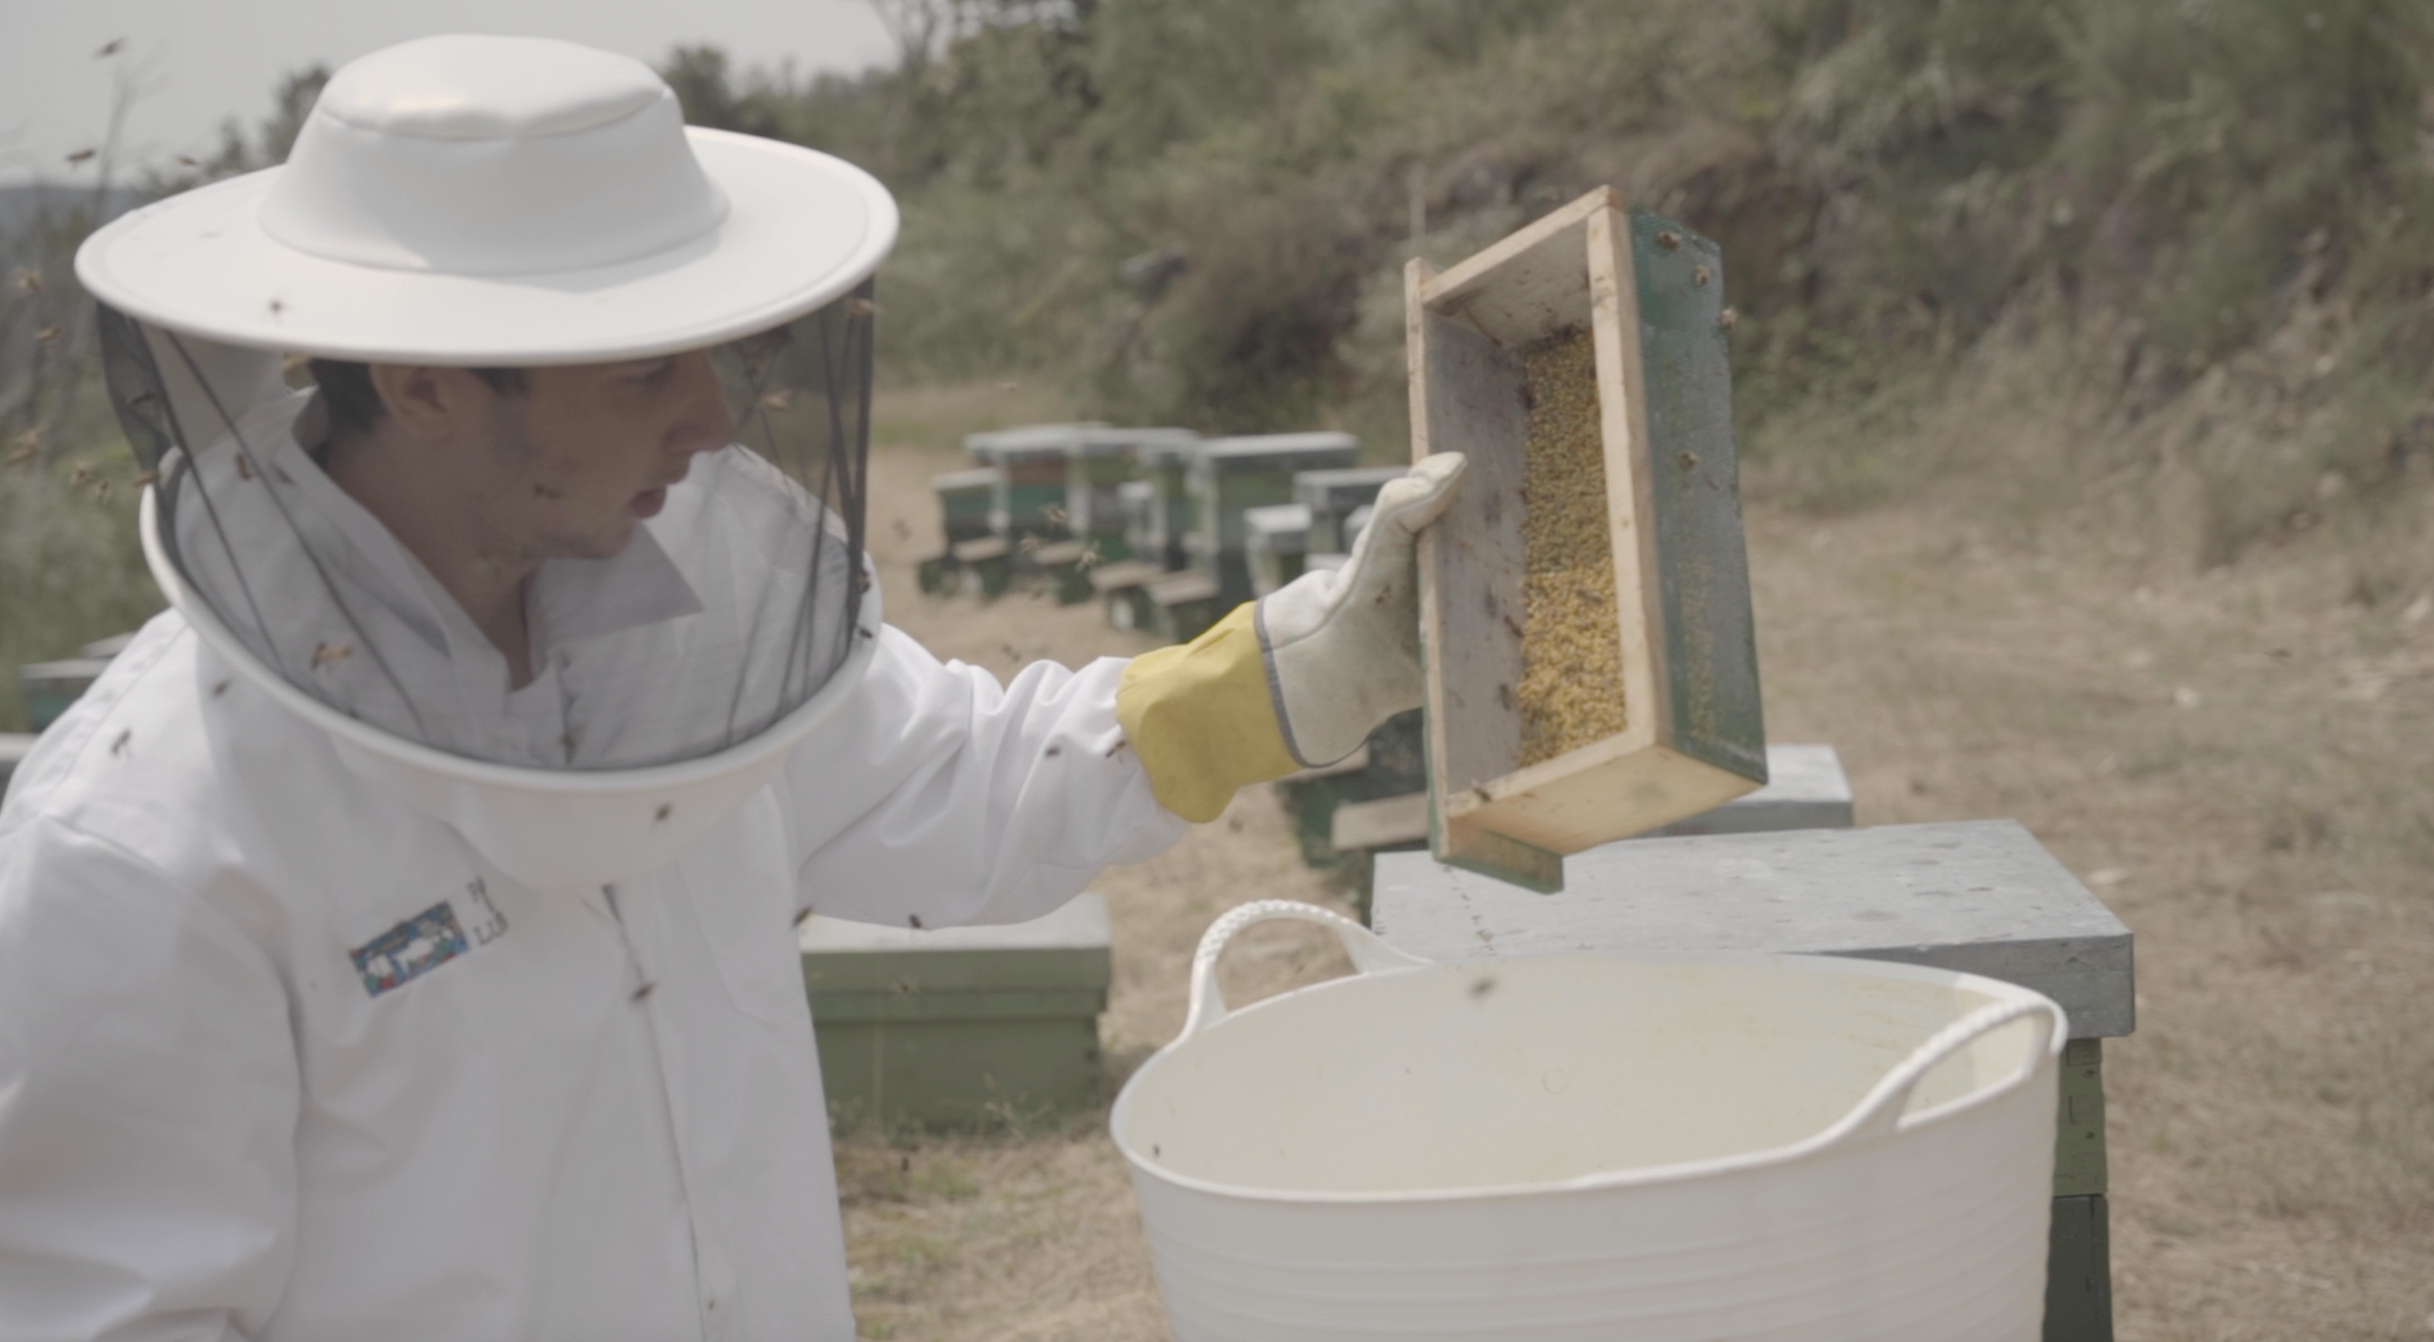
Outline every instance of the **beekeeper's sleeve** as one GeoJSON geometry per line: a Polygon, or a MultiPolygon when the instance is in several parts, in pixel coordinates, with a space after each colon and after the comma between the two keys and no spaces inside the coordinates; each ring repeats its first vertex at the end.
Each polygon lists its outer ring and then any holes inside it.
{"type": "Polygon", "coordinates": [[[1103,658],[1076,670],[1047,662],[1033,663],[1004,684],[983,668],[939,661],[907,634],[883,626],[872,662],[852,702],[792,751],[781,783],[799,852],[797,906],[812,912],[869,922],[921,927],[1021,921],[1043,916],[1079,892],[1108,864],[1143,860],[1169,847],[1188,826],[1163,805],[1117,719],[1114,701],[1128,662],[1103,658]]]}
{"type": "Polygon", "coordinates": [[[285,1289],[296,1202],[293,1144],[300,1093],[282,972],[213,902],[180,893],[138,856],[37,816],[0,833],[0,1341],[140,1337],[150,1342],[235,1338],[259,1334],[285,1289]]]}

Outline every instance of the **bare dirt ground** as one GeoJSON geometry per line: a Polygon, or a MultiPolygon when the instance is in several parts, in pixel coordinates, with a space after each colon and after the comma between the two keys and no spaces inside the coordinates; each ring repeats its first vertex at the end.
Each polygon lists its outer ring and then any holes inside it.
{"type": "MultiPolygon", "coordinates": [[[[1866,825],[1999,816],[2020,819],[2117,910],[2138,936],[2139,1032],[2107,1046],[2117,1320],[2125,1342],[2276,1342],[2434,1337],[2434,588],[2362,594],[2355,579],[2366,554],[2384,571],[2434,572],[2434,563],[2390,563],[2392,549],[2434,546],[2434,502],[2420,489],[2415,513],[2351,535],[2329,526],[2300,546],[2201,577],[2144,576],[2087,548],[2025,549],[1930,499],[1827,520],[1756,504],[1748,520],[1771,735],[1836,744],[1851,772],[1866,825]]],[[[1163,1339],[1166,1335],[1124,1169],[1099,1116],[955,1140],[850,1134],[838,1146],[860,1319],[870,1339],[1163,1339]]],[[[1180,1025],[1184,968],[1197,935],[1224,908],[1255,897],[1334,898],[1297,860],[1280,810],[1262,788],[1157,860],[1103,877],[1115,919],[1115,980],[1105,1030],[1113,1085],[1180,1025]]],[[[1008,670],[1038,656],[1073,662],[1141,647],[1077,608],[1017,595],[994,605],[920,597],[909,564],[936,536],[926,475],[964,464],[954,451],[906,444],[874,454],[873,535],[892,619],[940,652],[1008,670]]],[[[1239,1000],[1338,971],[1320,937],[1293,929],[1252,935],[1229,966],[1229,997],[1239,1000]]],[[[938,404],[898,398],[899,439],[951,443],[943,428],[1043,413],[1036,405],[970,392],[938,404]]]]}

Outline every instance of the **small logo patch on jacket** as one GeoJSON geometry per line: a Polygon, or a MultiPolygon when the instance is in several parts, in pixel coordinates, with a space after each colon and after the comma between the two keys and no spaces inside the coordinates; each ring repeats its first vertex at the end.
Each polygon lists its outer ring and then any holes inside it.
{"type": "Polygon", "coordinates": [[[373,998],[399,987],[468,950],[469,942],[449,902],[443,901],[397,925],[349,955],[373,998]]]}

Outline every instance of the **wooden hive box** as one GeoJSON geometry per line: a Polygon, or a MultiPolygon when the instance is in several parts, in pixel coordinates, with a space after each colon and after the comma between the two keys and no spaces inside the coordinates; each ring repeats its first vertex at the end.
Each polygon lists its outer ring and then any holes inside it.
{"type": "Polygon", "coordinates": [[[1265,597],[1302,575],[1312,527],[1311,511],[1297,502],[1249,508],[1245,511],[1247,560],[1255,599],[1265,597]]]}
{"type": "Polygon", "coordinates": [[[1037,922],[921,931],[811,917],[802,927],[799,944],[826,1094],[839,1119],[944,1128],[977,1126],[998,1115],[1085,1110],[1099,1104],[1103,1091],[1097,1018],[1104,1009],[1112,966],[1104,897],[1088,892],[1037,922]]]}
{"type": "Polygon", "coordinates": [[[1190,430],[1170,428],[1095,428],[1085,428],[1069,447],[1066,510],[1072,535],[1097,540],[1102,562],[1128,558],[1138,546],[1123,491],[1137,484],[1154,492],[1154,486],[1138,478],[1145,461],[1171,456],[1176,448],[1198,440],[1190,430]]]}
{"type": "MultiPolygon", "coordinates": [[[[1721,260],[1715,245],[1666,219],[1628,211],[1619,192],[1599,190],[1442,273],[1415,259],[1406,270],[1407,349],[1415,460],[1439,449],[1467,452],[1471,469],[1446,515],[1421,537],[1420,594],[1426,685],[1431,849],[1438,859],[1544,891],[1562,887],[1562,856],[1705,812],[1766,782],[1767,770],[1731,420],[1721,260]],[[1598,570],[1610,558],[1614,646],[1601,674],[1542,675],[1535,685],[1597,709],[1595,733],[1529,731],[1524,711],[1541,702],[1525,683],[1525,580],[1551,609],[1575,598],[1586,619],[1602,623],[1607,605],[1598,570]],[[1578,520],[1602,461],[1604,520],[1589,516],[1585,542],[1543,546],[1537,571],[1525,535],[1535,514],[1523,485],[1533,416],[1576,415],[1586,457],[1540,485],[1544,517],[1578,520]],[[1544,754],[1553,739],[1561,751],[1525,764],[1525,744],[1544,754]],[[1569,359],[1579,381],[1558,380],[1569,359]]],[[[1604,648],[1604,630],[1582,623],[1579,647],[1604,648]]]]}
{"type": "Polygon", "coordinates": [[[1067,499],[1068,447],[1084,432],[1105,426],[1096,424],[1048,424],[971,434],[963,440],[966,450],[977,462],[997,468],[999,475],[989,514],[991,532],[1011,540],[1027,536],[1064,536],[1064,510],[1067,499]]]}
{"type": "Polygon", "coordinates": [[[948,545],[989,535],[989,512],[998,482],[998,471],[993,467],[979,467],[932,476],[932,489],[940,504],[942,524],[948,545]]]}
{"type": "Polygon", "coordinates": [[[1309,509],[1313,520],[1307,548],[1313,553],[1346,553],[1351,545],[1344,524],[1351,513],[1372,503],[1383,486],[1406,473],[1402,467],[1379,467],[1302,471],[1294,477],[1294,499],[1309,509]]]}
{"type": "Polygon", "coordinates": [[[1206,441],[1190,465],[1190,485],[1197,508],[1196,524],[1185,545],[1193,567],[1217,583],[1226,607],[1251,599],[1253,592],[1247,558],[1248,529],[1244,514],[1252,507],[1294,503],[1294,476],[1303,471],[1350,467],[1358,457],[1359,443],[1352,435],[1335,432],[1308,432],[1233,437],[1206,441]]]}

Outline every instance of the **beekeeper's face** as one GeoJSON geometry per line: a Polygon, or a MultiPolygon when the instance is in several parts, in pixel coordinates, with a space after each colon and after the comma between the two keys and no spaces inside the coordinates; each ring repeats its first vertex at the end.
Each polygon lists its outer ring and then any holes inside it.
{"type": "Polygon", "coordinates": [[[555,557],[607,557],[625,548],[639,523],[664,507],[668,487],[685,478],[693,456],[731,443],[736,427],[709,356],[699,351],[630,361],[525,370],[521,386],[495,387],[473,369],[426,367],[375,367],[384,400],[414,438],[487,560],[512,568],[555,557]]]}

